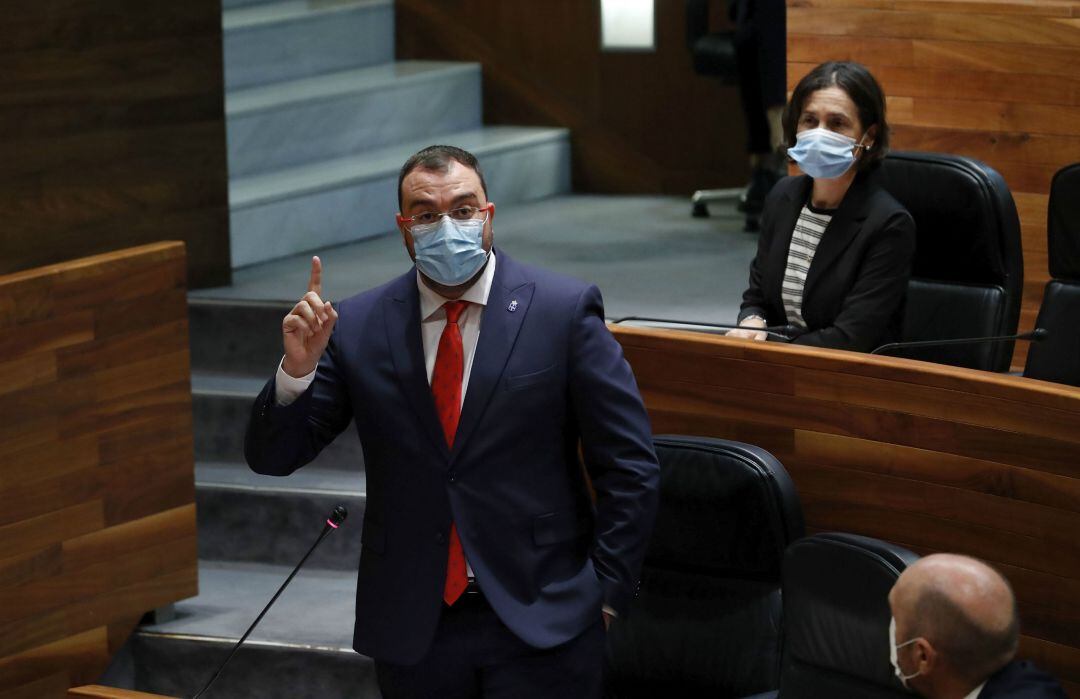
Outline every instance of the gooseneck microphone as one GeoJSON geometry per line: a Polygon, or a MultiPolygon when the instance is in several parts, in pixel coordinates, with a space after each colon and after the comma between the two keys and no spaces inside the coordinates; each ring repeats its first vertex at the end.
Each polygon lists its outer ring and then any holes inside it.
{"type": "Polygon", "coordinates": [[[258,616],[233,647],[230,653],[203,688],[192,699],[199,699],[213,684],[250,634],[277,600],[316,548],[331,531],[337,529],[343,523],[347,516],[347,509],[342,505],[337,505],[327,519],[319,536],[258,616]]]}
{"type": "Polygon", "coordinates": [[[1005,342],[1005,341],[1022,340],[1037,342],[1041,342],[1049,337],[1049,331],[1043,328],[1036,328],[1029,332],[1003,336],[994,336],[937,340],[898,342],[884,344],[874,349],[870,354],[885,354],[893,350],[900,349],[935,347],[970,344],[1005,342]]]}
{"type": "Polygon", "coordinates": [[[626,316],[609,321],[615,325],[630,321],[653,323],[662,323],[687,326],[695,326],[720,330],[745,330],[763,332],[772,339],[784,342],[789,342],[796,336],[804,331],[789,325],[769,326],[762,328],[715,323],[700,321],[690,321],[662,318],[638,316],[626,316]]]}

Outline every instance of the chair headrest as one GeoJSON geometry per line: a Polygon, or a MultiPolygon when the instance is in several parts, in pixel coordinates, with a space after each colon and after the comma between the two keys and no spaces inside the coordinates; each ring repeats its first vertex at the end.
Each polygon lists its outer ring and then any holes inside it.
{"type": "Polygon", "coordinates": [[[1019,221],[1011,194],[1002,177],[995,170],[977,160],[949,154],[913,152],[894,152],[885,157],[878,175],[881,185],[908,210],[916,222],[917,244],[912,275],[923,279],[956,281],[979,284],[996,284],[1019,293],[1022,280],[1022,258],[1019,221]]]}
{"type": "Polygon", "coordinates": [[[800,666],[829,677],[833,684],[847,677],[854,684],[864,683],[887,689],[898,688],[889,659],[888,629],[891,616],[887,595],[901,572],[918,558],[917,554],[884,541],[850,534],[828,533],[810,536],[793,543],[786,552],[783,575],[783,596],[785,635],[785,655],[800,666]]]}
{"type": "Polygon", "coordinates": [[[801,509],[793,482],[781,464],[765,450],[741,442],[697,437],[657,436],[654,441],[661,468],[660,510],[646,557],[646,564],[655,567],[671,566],[691,572],[779,580],[784,551],[788,544],[803,535],[804,527],[801,509]]]}
{"type": "Polygon", "coordinates": [[[1048,216],[1049,271],[1052,278],[1064,280],[1080,281],[1080,162],[1063,168],[1056,173],[1052,181],[1049,201],[1048,216]]]}

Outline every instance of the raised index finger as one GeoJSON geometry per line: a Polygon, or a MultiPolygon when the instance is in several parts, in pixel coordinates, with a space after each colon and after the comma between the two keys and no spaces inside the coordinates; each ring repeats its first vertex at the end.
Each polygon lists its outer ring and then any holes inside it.
{"type": "Polygon", "coordinates": [[[322,293],[322,265],[319,256],[313,256],[310,276],[308,286],[308,291],[313,291],[321,297],[322,293]]]}

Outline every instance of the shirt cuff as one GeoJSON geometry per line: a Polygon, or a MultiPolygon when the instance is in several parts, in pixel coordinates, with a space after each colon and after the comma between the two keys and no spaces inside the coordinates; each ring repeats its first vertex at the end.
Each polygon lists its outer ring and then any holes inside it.
{"type": "Polygon", "coordinates": [[[279,364],[275,380],[275,402],[277,406],[284,407],[292,403],[305,391],[314,379],[317,369],[300,378],[295,378],[287,374],[283,368],[284,356],[279,364]]]}
{"type": "Polygon", "coordinates": [[[613,618],[618,618],[618,614],[614,609],[607,605],[603,605],[602,608],[603,613],[607,614],[613,618]]]}

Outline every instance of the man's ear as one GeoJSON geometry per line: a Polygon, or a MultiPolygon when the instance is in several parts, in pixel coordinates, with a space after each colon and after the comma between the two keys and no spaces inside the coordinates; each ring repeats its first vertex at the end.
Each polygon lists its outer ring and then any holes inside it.
{"type": "Polygon", "coordinates": [[[923,638],[918,638],[912,645],[916,665],[916,669],[920,675],[928,675],[932,673],[940,661],[939,655],[930,642],[923,638]]]}

